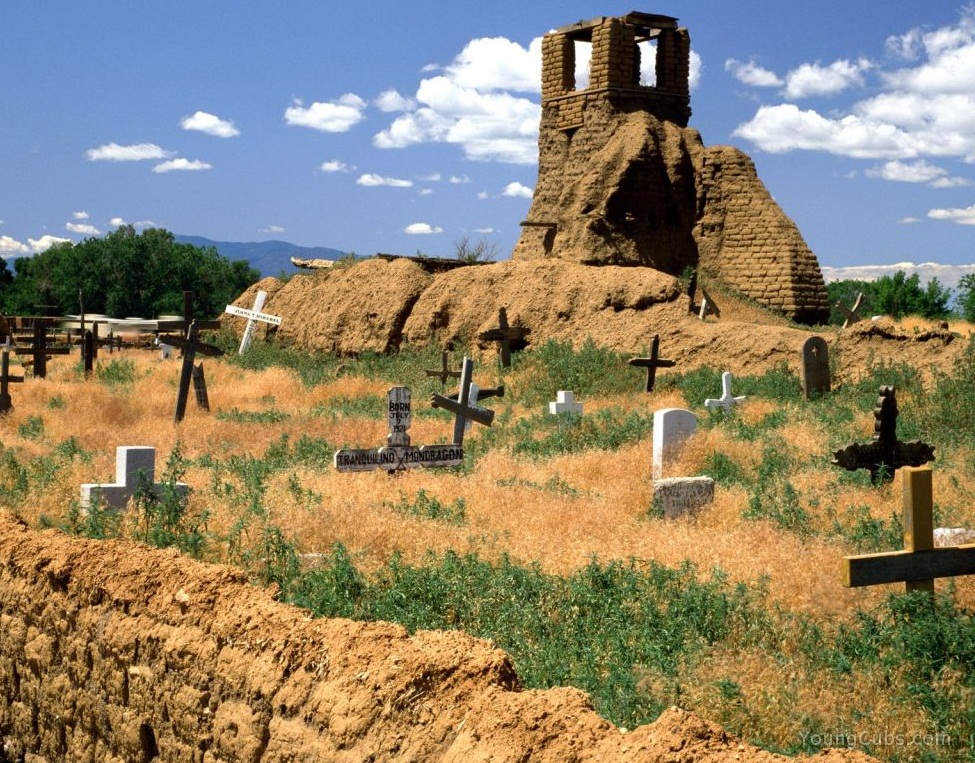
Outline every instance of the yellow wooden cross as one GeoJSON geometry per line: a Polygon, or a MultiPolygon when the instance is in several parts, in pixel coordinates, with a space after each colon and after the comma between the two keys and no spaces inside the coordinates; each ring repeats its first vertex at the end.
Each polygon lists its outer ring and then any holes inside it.
{"type": "Polygon", "coordinates": [[[933,537],[933,512],[932,471],[930,467],[906,467],[900,471],[903,489],[904,535],[904,550],[843,558],[842,571],[843,584],[848,588],[898,582],[905,582],[907,591],[933,591],[935,578],[975,574],[975,544],[951,547],[935,548],[933,537]]]}

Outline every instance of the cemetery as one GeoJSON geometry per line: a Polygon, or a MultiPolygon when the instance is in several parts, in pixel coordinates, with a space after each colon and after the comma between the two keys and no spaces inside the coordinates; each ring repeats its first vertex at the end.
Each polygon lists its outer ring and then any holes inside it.
{"type": "Polygon", "coordinates": [[[695,761],[971,761],[975,693],[975,325],[860,317],[854,304],[844,327],[815,324],[828,308],[816,258],[736,149],[705,146],[689,126],[688,35],[670,17],[636,13],[563,26],[544,38],[540,183],[511,261],[441,268],[403,256],[366,258],[251,285],[220,315],[194,315],[190,296],[181,315],[141,319],[69,316],[11,319],[0,374],[0,761],[275,761],[328,760],[695,761]],[[674,166],[683,151],[683,167],[712,167],[672,197],[630,173],[638,160],[674,166]],[[577,39],[608,59],[586,92],[565,81],[577,39]],[[657,87],[634,86],[632,44],[650,34],[657,42],[657,87]],[[604,143],[622,159],[581,182],[578,163],[604,143]],[[629,214],[641,203],[666,197],[668,230],[629,214]],[[749,236],[722,236],[748,218],[749,236]],[[646,157],[654,138],[668,156],[646,157]]]}

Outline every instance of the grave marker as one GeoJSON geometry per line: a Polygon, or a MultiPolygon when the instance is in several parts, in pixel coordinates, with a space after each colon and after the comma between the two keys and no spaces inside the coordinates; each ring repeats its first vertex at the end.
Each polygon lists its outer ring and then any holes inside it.
{"type": "Polygon", "coordinates": [[[699,313],[699,317],[701,321],[706,321],[707,315],[713,315],[717,318],[720,318],[720,310],[715,302],[703,286],[700,287],[701,295],[701,305],[699,313]]]}
{"type": "Polygon", "coordinates": [[[222,350],[214,346],[199,341],[198,330],[195,320],[190,326],[187,339],[172,337],[166,341],[181,349],[183,353],[183,360],[178,390],[176,409],[174,419],[176,424],[184,418],[190,383],[194,375],[196,352],[208,356],[217,357],[224,354],[222,350]]]}
{"type": "Polygon", "coordinates": [[[906,591],[927,591],[933,594],[935,578],[975,574],[975,545],[934,548],[932,472],[930,467],[906,467],[902,472],[904,527],[904,550],[900,551],[845,557],[842,564],[842,582],[847,588],[898,582],[906,583],[906,591]]]}
{"type": "Polygon", "coordinates": [[[70,348],[56,348],[48,346],[47,325],[43,320],[36,320],[33,324],[32,343],[25,347],[14,347],[14,353],[20,355],[31,355],[33,359],[33,376],[37,378],[46,378],[46,363],[49,355],[65,355],[70,353],[70,348]]]}
{"type": "Polygon", "coordinates": [[[828,347],[826,340],[821,337],[816,336],[807,338],[802,347],[802,382],[805,399],[809,400],[830,392],[831,386],[828,347]]]}
{"type": "Polygon", "coordinates": [[[531,329],[526,327],[516,326],[509,326],[505,307],[500,307],[499,312],[499,324],[497,328],[490,329],[479,334],[479,340],[499,343],[500,363],[503,368],[510,368],[511,362],[512,343],[516,343],[520,346],[531,329]]]}
{"type": "Polygon", "coordinates": [[[583,410],[583,405],[574,399],[574,393],[571,391],[561,390],[557,392],[556,400],[549,403],[549,414],[556,415],[567,413],[581,415],[583,410]]]}
{"type": "Polygon", "coordinates": [[[698,421],[697,416],[689,410],[677,408],[668,408],[655,411],[653,416],[652,433],[652,476],[655,481],[662,477],[665,466],[670,462],[678,458],[687,440],[696,432],[698,421]]]}
{"type": "Polygon", "coordinates": [[[24,381],[24,377],[15,377],[10,375],[9,370],[9,352],[11,347],[9,334],[0,352],[0,413],[6,413],[13,409],[11,398],[8,387],[9,383],[19,383],[24,381]]]}
{"type": "Polygon", "coordinates": [[[463,360],[458,395],[455,399],[436,394],[432,395],[431,400],[432,407],[448,410],[455,414],[455,420],[453,436],[453,443],[462,445],[466,426],[466,420],[471,420],[486,426],[492,426],[495,411],[472,405],[470,401],[470,392],[472,383],[473,363],[466,355],[463,360]]]}
{"type": "Polygon", "coordinates": [[[896,439],[896,424],[898,412],[894,386],[882,386],[873,412],[875,417],[875,434],[872,442],[868,444],[855,443],[835,452],[832,464],[850,470],[869,469],[872,484],[892,481],[894,471],[905,466],[918,467],[934,460],[934,447],[921,441],[905,443],[896,439]]]}
{"type": "Polygon", "coordinates": [[[633,366],[646,368],[646,380],[645,391],[648,393],[654,389],[656,369],[673,367],[677,361],[659,358],[659,335],[654,335],[651,341],[649,357],[645,358],[632,358],[627,362],[633,366]]]}
{"type": "MultiPolygon", "coordinates": [[[[155,448],[148,446],[118,446],[116,452],[116,473],[115,482],[110,484],[81,484],[81,503],[83,510],[89,509],[95,500],[101,500],[112,510],[123,510],[140,487],[140,477],[149,486],[156,497],[161,497],[165,484],[154,482],[155,464],[155,448]]],[[[178,494],[184,498],[190,488],[184,483],[176,483],[175,487],[178,494]]]]}
{"type": "Polygon", "coordinates": [[[845,320],[842,328],[846,328],[862,320],[861,311],[864,298],[864,294],[859,292],[852,307],[848,308],[842,301],[837,301],[835,308],[845,316],[845,320]]]}
{"type": "Polygon", "coordinates": [[[690,514],[694,514],[703,507],[713,503],[715,484],[713,478],[706,476],[698,477],[680,477],[655,480],[653,484],[653,499],[655,508],[659,507],[665,518],[671,519],[690,514]]]}
{"type": "Polygon", "coordinates": [[[446,384],[447,380],[451,378],[460,378],[461,374],[461,370],[453,370],[449,369],[448,358],[448,354],[446,350],[441,353],[441,368],[438,370],[425,370],[424,374],[428,377],[439,378],[442,389],[446,384]]]}
{"type": "Polygon", "coordinates": [[[721,398],[715,399],[706,399],[704,403],[706,407],[711,408],[721,407],[726,415],[734,406],[739,404],[747,398],[744,396],[733,396],[732,389],[733,378],[731,372],[726,371],[722,373],[722,387],[723,393],[721,398]]]}
{"type": "Polygon", "coordinates": [[[231,305],[226,306],[225,313],[248,319],[244,330],[238,353],[240,355],[244,354],[251,344],[258,321],[271,325],[280,326],[282,321],[280,317],[261,312],[267,297],[267,292],[263,290],[258,290],[251,310],[231,305]]]}
{"type": "Polygon", "coordinates": [[[422,446],[411,446],[408,431],[411,424],[411,390],[406,387],[394,387],[388,391],[388,424],[387,446],[371,449],[341,449],[335,453],[333,463],[338,472],[368,471],[381,469],[391,473],[418,466],[431,467],[455,466],[463,462],[463,448],[461,444],[422,446]]]}

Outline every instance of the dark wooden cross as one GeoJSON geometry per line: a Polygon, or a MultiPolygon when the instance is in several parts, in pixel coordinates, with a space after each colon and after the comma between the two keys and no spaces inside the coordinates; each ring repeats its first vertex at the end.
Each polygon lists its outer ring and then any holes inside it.
{"type": "MultiPolygon", "coordinates": [[[[189,338],[190,326],[195,322],[198,331],[209,330],[216,330],[221,328],[221,322],[217,320],[198,320],[194,317],[193,300],[195,295],[193,291],[183,291],[184,303],[184,317],[168,320],[156,320],[156,332],[165,332],[180,331],[185,338],[189,338]]],[[[178,346],[175,342],[169,341],[169,345],[178,346]]]]}
{"type": "Polygon", "coordinates": [[[902,470],[903,500],[904,549],[900,551],[845,557],[842,566],[843,586],[856,587],[899,582],[905,582],[907,592],[923,590],[933,594],[935,578],[975,574],[975,544],[935,548],[933,534],[933,505],[932,472],[930,467],[908,467],[902,470]]]}
{"type": "Polygon", "coordinates": [[[835,307],[840,312],[846,317],[842,328],[846,328],[855,323],[859,322],[862,318],[860,312],[864,298],[864,294],[859,292],[852,307],[848,308],[842,301],[837,301],[835,307]]]}
{"type": "Polygon", "coordinates": [[[9,351],[11,347],[8,335],[7,342],[2,348],[0,362],[0,413],[6,413],[13,409],[11,398],[8,387],[8,383],[17,383],[25,381],[23,376],[15,377],[10,375],[9,370],[9,351]]]}
{"type": "Polygon", "coordinates": [[[458,378],[462,375],[460,370],[453,370],[449,369],[448,358],[448,353],[444,350],[441,355],[441,368],[438,370],[424,370],[426,377],[440,378],[441,387],[445,386],[448,379],[453,378],[458,378]]]}
{"type": "Polygon", "coordinates": [[[202,360],[200,363],[193,366],[191,373],[195,395],[198,407],[205,411],[209,411],[210,409],[203,365],[202,360]]]}
{"type": "Polygon", "coordinates": [[[854,443],[834,453],[833,465],[840,466],[850,471],[869,469],[872,483],[893,481],[894,471],[905,466],[918,467],[934,460],[934,447],[921,441],[905,443],[896,439],[896,425],[898,410],[894,386],[880,386],[880,393],[873,411],[876,420],[874,440],[867,444],[854,443]]]}
{"type": "Polygon", "coordinates": [[[473,363],[470,358],[464,357],[462,367],[458,394],[456,398],[451,398],[436,394],[431,396],[431,405],[435,408],[440,408],[453,412],[456,416],[454,425],[453,442],[458,445],[462,445],[467,420],[471,420],[486,426],[492,426],[494,415],[493,410],[478,407],[470,404],[470,395],[472,380],[473,363]]]}
{"type": "Polygon", "coordinates": [[[643,358],[632,358],[627,362],[634,367],[646,367],[646,380],[645,391],[648,393],[654,389],[656,368],[669,368],[675,366],[676,361],[659,358],[659,335],[654,335],[651,342],[649,357],[643,358]]]}
{"type": "MultiPolygon", "coordinates": [[[[222,356],[224,352],[220,348],[199,341],[199,330],[195,321],[190,324],[187,338],[173,337],[168,338],[166,342],[181,349],[183,357],[175,414],[175,423],[179,423],[184,418],[190,383],[194,376],[194,362],[197,351],[202,355],[214,357],[222,356]]],[[[208,399],[205,410],[209,410],[208,399]]],[[[200,402],[199,391],[196,398],[200,402]]],[[[196,373],[202,375],[202,370],[196,373]]]]}
{"type": "Polygon", "coordinates": [[[94,323],[92,329],[82,330],[82,354],[84,373],[86,377],[90,376],[93,372],[94,368],[94,363],[97,356],[98,337],[97,334],[97,323],[94,323]]]}
{"type": "Polygon", "coordinates": [[[71,348],[61,347],[48,347],[47,327],[46,322],[37,319],[33,325],[33,333],[31,345],[24,347],[14,347],[14,353],[20,355],[31,355],[33,359],[33,376],[37,378],[46,378],[46,364],[48,356],[69,354],[71,348]]]}
{"type": "Polygon", "coordinates": [[[514,342],[519,349],[523,344],[528,333],[530,333],[530,328],[519,326],[509,326],[505,307],[500,307],[499,312],[499,323],[498,327],[487,330],[479,334],[479,340],[489,342],[498,342],[501,366],[505,368],[511,368],[511,354],[514,342]]]}
{"type": "Polygon", "coordinates": [[[411,445],[408,431],[411,424],[411,390],[406,387],[394,387],[388,391],[388,420],[389,432],[386,446],[372,449],[341,449],[334,454],[334,466],[338,472],[368,471],[381,469],[393,474],[402,470],[420,466],[427,467],[457,466],[463,462],[463,447],[459,444],[420,446],[411,445]]]}

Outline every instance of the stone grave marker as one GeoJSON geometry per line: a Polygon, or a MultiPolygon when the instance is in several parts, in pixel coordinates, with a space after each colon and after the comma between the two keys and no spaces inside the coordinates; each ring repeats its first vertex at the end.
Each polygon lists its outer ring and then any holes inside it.
{"type": "Polygon", "coordinates": [[[933,595],[935,578],[975,574],[975,544],[936,548],[934,543],[932,469],[925,467],[905,467],[901,473],[903,502],[904,549],[899,551],[844,557],[842,567],[842,582],[847,588],[899,582],[905,583],[907,592],[926,591],[933,595]]]}
{"type": "Polygon", "coordinates": [[[225,313],[246,318],[247,320],[238,353],[240,355],[244,354],[251,344],[258,322],[276,326],[280,326],[282,321],[280,317],[261,312],[267,297],[267,291],[259,290],[256,294],[252,309],[248,309],[230,305],[226,306],[225,313]]]}
{"type": "Polygon", "coordinates": [[[549,414],[556,415],[567,413],[581,415],[583,410],[583,405],[574,399],[574,393],[571,391],[562,390],[557,391],[556,400],[549,402],[549,414]]]}
{"type": "Polygon", "coordinates": [[[722,373],[722,397],[717,399],[706,399],[704,405],[709,408],[723,408],[725,415],[735,406],[746,400],[746,396],[734,396],[732,390],[733,378],[731,372],[726,371],[722,373]]]}
{"type": "Polygon", "coordinates": [[[705,506],[713,503],[715,484],[713,478],[706,476],[697,477],[679,477],[654,480],[653,487],[653,495],[654,507],[662,511],[665,518],[671,519],[686,515],[692,515],[705,506]]]}
{"type": "Polygon", "coordinates": [[[809,400],[830,392],[831,386],[828,346],[825,338],[814,336],[805,340],[802,347],[802,382],[805,399],[809,400]]]}
{"type": "Polygon", "coordinates": [[[458,443],[445,445],[417,446],[411,445],[408,431],[411,424],[411,390],[406,387],[394,387],[388,391],[388,425],[387,446],[370,449],[341,449],[334,454],[334,466],[338,472],[356,472],[382,469],[390,473],[419,466],[428,467],[442,467],[460,465],[463,461],[463,446],[458,443]]]}
{"type": "MultiPolygon", "coordinates": [[[[155,465],[155,448],[148,446],[118,446],[116,452],[116,473],[115,482],[110,484],[81,484],[81,505],[83,510],[89,509],[95,500],[102,500],[110,510],[123,510],[140,486],[140,477],[145,480],[145,484],[151,485],[154,494],[159,498],[165,486],[161,483],[154,483],[155,465]]],[[[176,483],[175,488],[180,497],[185,497],[190,487],[184,483],[176,483]]]]}
{"type": "Polygon", "coordinates": [[[452,398],[437,394],[431,396],[431,407],[449,410],[455,414],[453,442],[458,445],[462,445],[467,421],[471,420],[486,426],[492,426],[494,415],[494,410],[482,408],[472,404],[470,398],[472,384],[473,366],[473,361],[465,355],[462,365],[459,388],[456,398],[452,398]]]}
{"type": "Polygon", "coordinates": [[[837,301],[835,306],[837,310],[841,312],[845,317],[843,328],[847,328],[863,319],[859,311],[861,311],[864,298],[864,294],[859,292],[852,307],[848,307],[841,301],[837,301]]]}
{"type": "Polygon", "coordinates": [[[655,481],[661,478],[667,464],[677,459],[686,442],[697,431],[698,417],[689,410],[677,408],[667,408],[655,411],[653,416],[652,433],[652,476],[655,481]]]}
{"type": "Polygon", "coordinates": [[[896,421],[899,414],[894,387],[887,385],[880,387],[878,399],[873,411],[875,418],[875,436],[869,444],[855,443],[834,452],[833,464],[851,471],[868,469],[874,484],[892,481],[896,470],[905,466],[918,467],[934,460],[934,447],[921,441],[916,441],[905,443],[898,440],[896,434],[896,421]]]}
{"type": "Polygon", "coordinates": [[[649,357],[643,358],[632,358],[627,362],[633,366],[646,368],[646,380],[645,391],[648,393],[653,390],[655,382],[655,376],[657,368],[669,368],[675,365],[677,361],[659,358],[659,335],[654,335],[651,341],[650,348],[649,357]]]}
{"type": "Polygon", "coordinates": [[[509,325],[505,306],[499,309],[499,323],[498,327],[490,329],[479,334],[479,340],[499,343],[500,363],[503,368],[511,368],[511,354],[514,342],[521,347],[530,329],[526,327],[509,325]]]}

